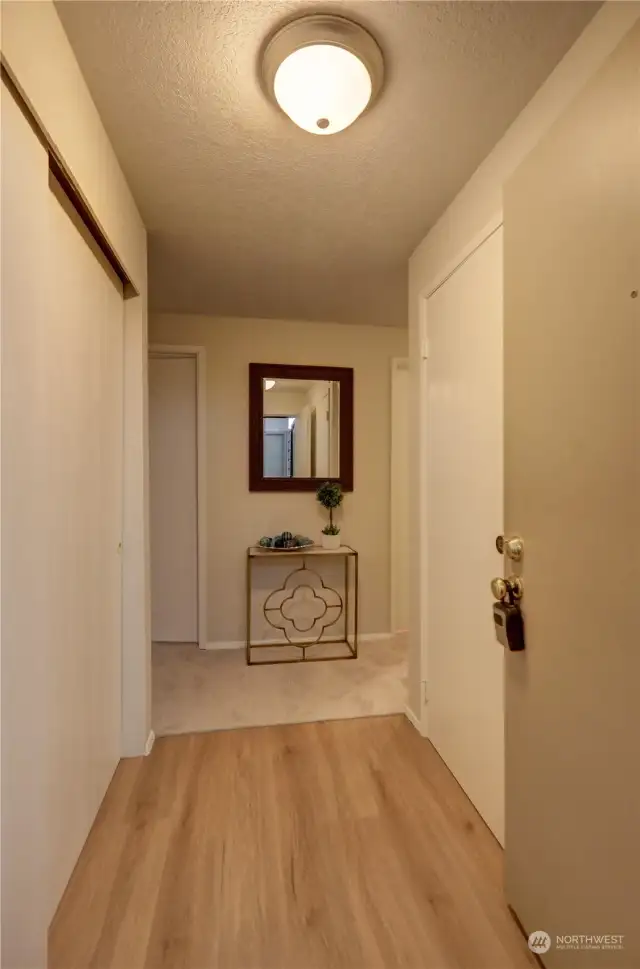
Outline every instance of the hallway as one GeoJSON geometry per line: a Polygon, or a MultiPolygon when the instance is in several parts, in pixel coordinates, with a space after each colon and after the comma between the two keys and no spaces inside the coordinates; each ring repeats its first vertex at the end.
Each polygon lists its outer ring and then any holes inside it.
{"type": "Polygon", "coordinates": [[[640,380],[640,0],[379,0],[162,0],[0,0],[1,638],[0,969],[522,969],[640,969],[640,775],[638,771],[640,644],[640,380]]]}
{"type": "Polygon", "coordinates": [[[536,965],[507,910],[502,893],[502,851],[431,746],[400,716],[200,734],[159,739],[150,757],[121,761],[51,928],[49,969],[329,969],[515,969],[536,965]]]}

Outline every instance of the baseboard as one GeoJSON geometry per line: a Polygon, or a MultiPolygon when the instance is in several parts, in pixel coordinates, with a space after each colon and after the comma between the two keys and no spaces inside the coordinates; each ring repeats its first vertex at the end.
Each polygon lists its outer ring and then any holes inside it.
{"type": "Polygon", "coordinates": [[[144,755],[147,756],[151,753],[155,740],[155,734],[153,730],[150,730],[145,746],[144,755]]]}
{"type": "Polygon", "coordinates": [[[405,705],[404,710],[404,715],[421,736],[424,736],[424,733],[420,719],[416,715],[412,709],[407,705],[405,705]]]}
{"type": "Polygon", "coordinates": [[[242,641],[217,641],[213,642],[208,642],[200,647],[201,648],[209,651],[224,650],[237,649],[246,648],[246,643],[242,641]]]}
{"type": "MultiPolygon", "coordinates": [[[[507,904],[508,911],[515,922],[524,939],[528,941],[531,936],[527,932],[514,909],[510,904],[507,904]]],[[[539,954],[531,952],[531,954],[541,969],[546,969],[544,961],[539,954]]]]}
{"type": "MultiPolygon", "coordinates": [[[[213,650],[246,649],[246,641],[215,641],[206,643],[202,648],[208,650],[213,650]]],[[[359,643],[366,642],[380,641],[391,637],[393,633],[366,633],[358,636],[359,643]]],[[[260,640],[260,645],[269,646],[278,646],[287,645],[288,641],[282,638],[260,640]]]]}

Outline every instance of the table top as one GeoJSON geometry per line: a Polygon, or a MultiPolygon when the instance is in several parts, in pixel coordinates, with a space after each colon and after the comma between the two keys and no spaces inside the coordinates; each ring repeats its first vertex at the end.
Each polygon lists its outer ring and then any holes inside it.
{"type": "Polygon", "coordinates": [[[291,549],[276,549],[266,548],[259,546],[250,546],[247,550],[248,557],[253,558],[259,558],[263,559],[267,558],[299,556],[350,556],[357,555],[357,551],[349,546],[345,545],[341,545],[338,549],[325,549],[321,546],[302,547],[291,549]]]}

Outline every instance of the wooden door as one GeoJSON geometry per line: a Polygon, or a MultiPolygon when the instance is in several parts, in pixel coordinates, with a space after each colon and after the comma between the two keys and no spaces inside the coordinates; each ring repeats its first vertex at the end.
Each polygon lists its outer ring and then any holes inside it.
{"type": "Polygon", "coordinates": [[[627,969],[640,964],[640,608],[640,297],[640,30],[637,26],[523,163],[505,190],[505,474],[506,530],[524,539],[524,557],[517,567],[523,577],[526,651],[506,656],[506,870],[508,898],[528,932],[547,931],[552,945],[543,957],[547,967],[627,969]],[[570,942],[569,950],[558,946],[557,936],[624,934],[623,949],[602,950],[602,943],[570,942]]]}

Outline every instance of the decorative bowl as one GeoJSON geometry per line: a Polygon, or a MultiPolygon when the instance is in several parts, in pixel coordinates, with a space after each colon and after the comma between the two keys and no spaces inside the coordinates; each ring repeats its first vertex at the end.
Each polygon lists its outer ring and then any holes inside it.
{"type": "Polygon", "coordinates": [[[290,532],[284,532],[273,537],[267,536],[263,536],[256,545],[266,551],[274,551],[278,552],[287,551],[298,551],[302,549],[314,547],[315,543],[310,538],[300,535],[294,535],[290,532]]]}

